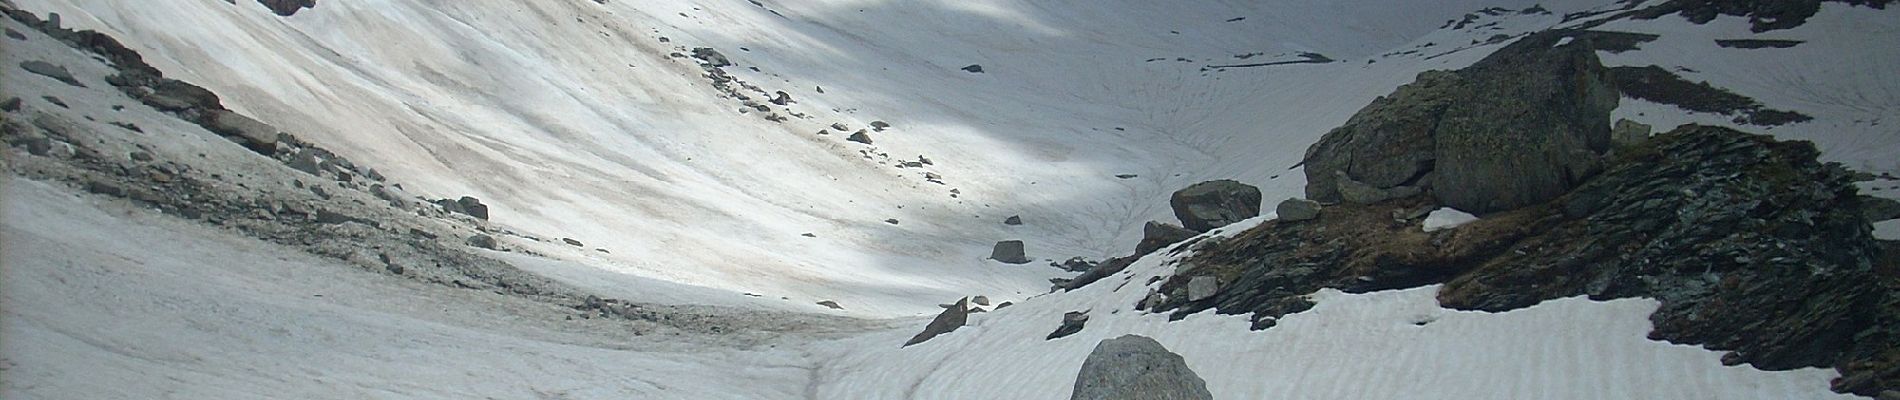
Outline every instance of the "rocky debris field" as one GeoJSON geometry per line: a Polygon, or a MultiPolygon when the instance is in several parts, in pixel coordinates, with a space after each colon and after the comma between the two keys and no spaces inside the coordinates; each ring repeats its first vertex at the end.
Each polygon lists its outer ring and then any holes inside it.
{"type": "Polygon", "coordinates": [[[1654,315],[1653,338],[1729,351],[1723,361],[1773,370],[1810,367],[1836,367],[1845,376],[1833,384],[1837,391],[1869,395],[1900,387],[1894,368],[1900,336],[1900,278],[1881,248],[1892,246],[1875,241],[1848,173],[1838,165],[1818,163],[1811,144],[1777,141],[1718,127],[1686,126],[1621,151],[1604,173],[1552,201],[1498,213],[1452,229],[1424,232],[1421,211],[1439,207],[1423,196],[1364,205],[1347,203],[1324,207],[1315,220],[1273,221],[1228,240],[1198,244],[1196,255],[1178,263],[1176,274],[1137,307],[1172,313],[1174,319],[1209,309],[1225,314],[1251,314],[1255,330],[1272,327],[1278,317],[1312,307],[1305,295],[1324,287],[1361,292],[1444,283],[1439,299],[1446,307],[1499,311],[1528,307],[1546,300],[1583,294],[1599,300],[1632,297],[1654,297],[1664,304],[1654,315]]]}

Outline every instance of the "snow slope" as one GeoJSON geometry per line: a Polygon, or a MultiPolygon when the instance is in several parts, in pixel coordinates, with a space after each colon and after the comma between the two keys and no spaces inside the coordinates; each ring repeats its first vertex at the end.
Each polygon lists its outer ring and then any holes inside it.
{"type": "MultiPolygon", "coordinates": [[[[1329,3],[1215,1],[1180,4],[1134,1],[800,2],[560,1],[337,1],[283,19],[249,4],[186,0],[23,0],[26,10],[61,13],[68,24],[121,36],[167,74],[212,88],[232,106],[371,166],[414,192],[435,197],[476,196],[491,205],[495,220],[548,242],[533,249],[612,272],[782,298],[816,312],[815,300],[836,299],[857,316],[926,314],[946,299],[977,293],[1008,300],[1041,292],[1053,269],[984,261],[995,240],[1026,239],[1033,258],[1101,257],[1127,251],[1147,219],[1170,219],[1164,200],[1169,192],[1202,179],[1233,178],[1262,186],[1271,199],[1298,195],[1302,179],[1293,167],[1306,146],[1368,101],[1429,68],[1456,68],[1483,56],[1481,49],[1433,59],[1366,64],[1364,60],[1413,40],[1462,41],[1494,32],[1438,32],[1435,26],[1492,1],[1464,0],[1422,8],[1371,0],[1329,3]],[[740,64],[727,70],[762,89],[792,93],[795,111],[812,116],[780,124],[737,112],[738,101],[719,97],[695,65],[666,54],[696,45],[717,48],[740,64]],[[861,128],[875,119],[895,124],[869,147],[813,133],[836,121],[861,128]],[[1343,62],[1205,71],[1201,68],[1286,56],[1296,52],[1318,52],[1343,62]],[[920,155],[935,161],[928,168],[893,168],[890,160],[914,160],[920,155]],[[607,255],[557,244],[565,236],[613,252],[607,255]],[[1009,215],[1023,215],[1028,224],[1012,228],[997,223],[1009,215]],[[985,65],[984,75],[956,70],[967,64],[985,65]],[[925,170],[942,175],[943,185],[924,182],[925,170]]],[[[1514,19],[1504,27],[1523,30],[1555,24],[1555,15],[1514,19]]],[[[1572,1],[1545,6],[1562,13],[1596,3],[1572,1]]]]}
{"type": "MultiPolygon", "coordinates": [[[[1634,299],[1598,302],[1572,297],[1506,313],[1460,312],[1437,307],[1436,286],[1354,295],[1327,290],[1312,295],[1317,304],[1312,310],[1285,316],[1276,327],[1254,332],[1245,317],[1200,313],[1176,322],[1132,309],[1151,290],[1150,277],[1173,275],[1175,259],[1157,254],[1143,259],[1124,272],[1065,295],[1046,296],[992,312],[973,315],[971,325],[916,346],[899,349],[907,332],[868,335],[839,344],[822,375],[835,378],[817,398],[997,399],[1067,398],[1074,376],[1097,342],[1130,333],[1150,336],[1183,357],[1217,399],[1787,399],[1854,398],[1827,392],[1827,381],[1838,374],[1825,368],[1769,373],[1746,367],[1721,367],[1719,353],[1645,339],[1655,301],[1634,299]],[[1087,327],[1073,336],[1044,340],[1068,311],[1088,311],[1087,327]]],[[[1272,217],[1259,217],[1222,230],[1236,233],[1272,217]]]]}
{"type": "MultiPolygon", "coordinates": [[[[1065,398],[1075,371],[1096,341],[1129,333],[1149,334],[1186,358],[1219,398],[1832,398],[1823,369],[1776,372],[1720,366],[1718,353],[1646,340],[1651,301],[1565,299],[1502,315],[1436,309],[1430,288],[1358,295],[1318,292],[1319,306],[1255,333],[1240,318],[1198,314],[1178,323],[1132,311],[1149,277],[1172,270],[1163,257],[1148,257],[1126,272],[1077,292],[1040,296],[1056,269],[983,261],[996,240],[1025,239],[1038,260],[1126,253],[1147,219],[1169,220],[1166,195],[1199,180],[1229,178],[1260,186],[1269,202],[1301,194],[1300,158],[1308,143],[1421,70],[1461,68],[1500,45],[1473,42],[1559,25],[1559,16],[1609,1],[1543,2],[1555,15],[1488,16],[1478,28],[1440,29],[1442,23],[1485,6],[1524,9],[1536,1],[1240,1],[1155,2],[1134,0],[802,1],[369,0],[332,1],[285,19],[243,0],[15,0],[21,7],[120,37],[168,75],[210,87],[231,107],[295,132],[431,197],[477,196],[492,206],[496,221],[526,235],[506,240],[552,257],[497,256],[530,270],[621,298],[887,318],[928,314],[959,296],[982,294],[1017,306],[974,316],[971,326],[906,350],[897,347],[923,320],[845,338],[790,337],[752,348],[703,338],[655,339],[570,324],[547,305],[396,281],[31,181],[5,181],[0,279],[6,314],[0,337],[6,398],[1065,398]],[[739,64],[727,71],[767,91],[788,91],[808,118],[772,123],[716,92],[693,63],[667,54],[697,46],[715,47],[739,64]],[[893,123],[870,147],[814,133],[837,121],[861,128],[875,119],[893,123]],[[1064,311],[1093,310],[1089,327],[1074,336],[1044,342],[1064,311]],[[1207,67],[1292,58],[1301,51],[1323,54],[1341,62],[1224,69],[1207,67]],[[919,155],[935,161],[925,169],[892,166],[919,155]],[[1009,215],[1023,215],[1024,227],[999,224],[1009,215]],[[824,310],[817,300],[837,300],[846,310],[824,310]]],[[[1894,10],[1849,12],[1830,3],[1806,27],[1763,35],[1811,40],[1796,49],[1725,50],[1704,39],[1749,36],[1734,17],[1697,27],[1673,17],[1603,27],[1672,35],[1639,51],[1604,56],[1611,64],[1687,66],[1700,78],[1817,119],[1767,132],[1817,142],[1829,158],[1866,171],[1897,171],[1893,79],[1869,74],[1900,63],[1900,53],[1868,45],[1900,42],[1894,10]]],[[[1617,116],[1659,125],[1723,120],[1627,100],[1617,116]]]]}

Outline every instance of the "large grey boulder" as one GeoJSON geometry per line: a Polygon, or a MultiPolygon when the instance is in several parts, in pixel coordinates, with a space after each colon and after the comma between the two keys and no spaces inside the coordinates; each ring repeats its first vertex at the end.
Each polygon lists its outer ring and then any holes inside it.
{"type": "Polygon", "coordinates": [[[1125,335],[1117,338],[1104,340],[1098,344],[1084,362],[1074,385],[1070,400],[1209,400],[1213,398],[1206,385],[1186,364],[1183,357],[1171,352],[1153,339],[1137,335],[1125,335]]]}
{"type": "Polygon", "coordinates": [[[1406,197],[1414,191],[1432,193],[1442,204],[1480,214],[1511,209],[1547,201],[1566,192],[1601,170],[1600,155],[1610,147],[1610,111],[1616,107],[1619,95],[1585,35],[1564,44],[1575,32],[1551,31],[1526,36],[1468,68],[1455,72],[1428,71],[1387,97],[1378,98],[1308,149],[1305,160],[1307,198],[1327,202],[1406,197]],[[1348,199],[1342,188],[1363,196],[1348,199]]]}
{"type": "Polygon", "coordinates": [[[1025,245],[1023,241],[1017,240],[998,241],[994,246],[990,258],[1004,263],[1013,264],[1024,264],[1032,261],[1025,255],[1025,245]]]}
{"type": "Polygon", "coordinates": [[[969,312],[969,298],[963,298],[953,305],[947,308],[931,321],[924,330],[907,341],[903,346],[904,347],[921,343],[940,335],[954,331],[967,323],[967,316],[969,312]]]}
{"type": "Polygon", "coordinates": [[[1453,102],[1456,89],[1462,87],[1462,79],[1455,74],[1443,71],[1426,71],[1418,75],[1413,83],[1401,86],[1393,94],[1376,99],[1349,119],[1346,124],[1329,132],[1307,150],[1304,160],[1305,172],[1308,182],[1305,188],[1306,198],[1326,203],[1342,202],[1337,180],[1341,174],[1376,187],[1392,187],[1416,182],[1433,168],[1437,159],[1434,142],[1434,134],[1440,114],[1453,102]]]}
{"type": "Polygon", "coordinates": [[[1261,200],[1261,192],[1256,187],[1231,180],[1214,180],[1195,184],[1176,192],[1171,196],[1170,204],[1176,217],[1180,220],[1185,228],[1198,232],[1206,232],[1213,229],[1259,215],[1261,200]]]}

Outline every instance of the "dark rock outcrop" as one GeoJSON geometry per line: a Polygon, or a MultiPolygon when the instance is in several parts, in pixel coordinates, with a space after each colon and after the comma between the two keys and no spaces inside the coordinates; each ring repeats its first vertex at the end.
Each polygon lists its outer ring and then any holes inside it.
{"type": "Polygon", "coordinates": [[[1618,95],[1587,36],[1575,31],[1548,31],[1521,38],[1470,67],[1456,72],[1427,71],[1392,95],[1378,99],[1309,148],[1305,160],[1308,198],[1328,203],[1349,200],[1366,203],[1383,201],[1428,191],[1446,205],[1479,213],[1502,211],[1550,200],[1574,187],[1601,169],[1598,158],[1609,146],[1608,113],[1617,105],[1618,95]]]}
{"type": "Polygon", "coordinates": [[[1155,309],[1178,318],[1210,308],[1225,314],[1252,314],[1256,330],[1274,326],[1278,317],[1312,307],[1304,296],[1324,287],[1359,292],[1443,283],[1438,300],[1447,307],[1493,311],[1517,309],[1552,299],[1581,295],[1596,299],[1640,297],[1659,299],[1651,338],[1727,351],[1724,361],[1773,370],[1833,366],[1843,373],[1833,389],[1865,395],[1900,388],[1900,288],[1877,245],[1848,172],[1838,165],[1816,162],[1817,150],[1806,142],[1783,142],[1718,127],[1690,125],[1653,137],[1639,145],[1623,149],[1606,171],[1554,200],[1496,214],[1453,230],[1423,232],[1413,223],[1393,224],[1392,213],[1428,205],[1425,199],[1333,206],[1315,220],[1289,224],[1273,221],[1224,241],[1203,244],[1178,275],[1163,282],[1155,309]],[[1212,296],[1193,296],[1195,281],[1219,284],[1212,296]]]}
{"type": "Polygon", "coordinates": [[[907,341],[903,346],[904,347],[921,343],[943,334],[951,332],[966,324],[969,311],[969,298],[963,298],[953,305],[947,308],[936,317],[919,333],[907,341]]]}
{"type": "Polygon", "coordinates": [[[1258,188],[1232,180],[1214,180],[1195,184],[1175,192],[1170,199],[1170,204],[1174,214],[1182,223],[1184,228],[1197,232],[1204,232],[1242,220],[1258,216],[1261,203],[1261,194],[1258,188]]]}
{"type": "Polygon", "coordinates": [[[291,16],[305,8],[314,8],[316,0],[257,0],[262,4],[278,15],[287,17],[291,16]]]}
{"type": "Polygon", "coordinates": [[[1024,264],[1032,261],[1026,257],[1024,242],[1019,240],[998,241],[993,247],[990,258],[1000,262],[1011,264],[1024,264]]]}
{"type": "Polygon", "coordinates": [[[692,56],[707,63],[711,67],[723,67],[733,65],[731,61],[719,51],[711,48],[700,47],[692,49],[692,56]]]}
{"type": "Polygon", "coordinates": [[[1153,339],[1137,335],[1125,335],[1117,338],[1104,340],[1097,345],[1083,364],[1070,398],[1074,400],[1211,400],[1212,396],[1206,388],[1205,382],[1188,367],[1182,357],[1169,351],[1153,339]]]}
{"type": "Polygon", "coordinates": [[[85,87],[85,85],[78,81],[70,71],[65,67],[41,61],[25,61],[19,65],[24,71],[54,79],[66,84],[77,87],[85,87]]]}
{"type": "Polygon", "coordinates": [[[1200,233],[1178,226],[1158,221],[1148,221],[1143,228],[1143,237],[1136,247],[1136,257],[1147,254],[1198,235],[1200,233]]]}
{"type": "Polygon", "coordinates": [[[1085,310],[1078,312],[1067,312],[1063,317],[1061,323],[1056,330],[1046,337],[1046,340],[1052,340],[1068,336],[1078,332],[1084,328],[1086,323],[1090,319],[1085,310]]]}
{"type": "Polygon", "coordinates": [[[1802,25],[1811,17],[1817,14],[1822,2],[1835,2],[1878,9],[1883,9],[1895,0],[1671,0],[1664,3],[1635,12],[1634,18],[1651,19],[1667,15],[1678,14],[1696,24],[1705,24],[1722,15],[1745,17],[1751,22],[1751,31],[1758,32],[1794,28],[1802,25]]]}

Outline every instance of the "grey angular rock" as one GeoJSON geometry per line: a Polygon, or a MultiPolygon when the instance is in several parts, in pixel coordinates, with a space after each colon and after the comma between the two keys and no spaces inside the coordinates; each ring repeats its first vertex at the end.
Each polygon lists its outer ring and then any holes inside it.
{"type": "Polygon", "coordinates": [[[1256,187],[1231,180],[1214,180],[1195,184],[1174,193],[1169,200],[1175,216],[1180,220],[1185,228],[1198,232],[1206,232],[1213,229],[1258,215],[1261,203],[1261,193],[1256,187]]]}
{"type": "Polygon", "coordinates": [[[1012,264],[1024,264],[1030,262],[1025,253],[1025,246],[1023,241],[1017,240],[998,241],[993,247],[991,258],[1000,262],[1012,264]]]}
{"type": "Polygon", "coordinates": [[[1051,340],[1071,335],[1078,332],[1084,328],[1086,323],[1089,319],[1087,312],[1066,312],[1058,328],[1045,338],[1051,340]]]}
{"type": "Polygon", "coordinates": [[[1074,385],[1070,400],[1209,400],[1213,398],[1204,381],[1187,366],[1183,357],[1170,351],[1151,338],[1137,335],[1125,335],[1117,338],[1104,340],[1097,345],[1083,364],[1074,385]]]}
{"type": "Polygon", "coordinates": [[[479,199],[468,196],[464,196],[454,202],[459,206],[461,212],[479,219],[485,220],[489,219],[489,211],[487,206],[481,203],[479,199]]]}
{"type": "Polygon", "coordinates": [[[25,61],[20,64],[21,68],[32,73],[54,79],[72,86],[81,87],[87,87],[78,81],[70,71],[65,67],[42,61],[25,61]]]}
{"type": "Polygon", "coordinates": [[[983,306],[988,306],[991,304],[988,297],[979,295],[971,298],[971,301],[975,304],[983,306]]]}
{"type": "Polygon", "coordinates": [[[733,65],[729,59],[721,53],[714,49],[702,47],[692,49],[692,56],[705,62],[712,67],[721,67],[733,65]]]}
{"type": "Polygon", "coordinates": [[[947,308],[931,321],[924,330],[907,341],[903,346],[904,347],[921,343],[943,334],[951,332],[961,327],[967,323],[967,316],[969,312],[969,298],[963,298],[953,305],[947,308]]]}
{"type": "Polygon", "coordinates": [[[1198,235],[1199,233],[1179,226],[1158,221],[1149,221],[1144,226],[1142,239],[1137,245],[1135,255],[1145,255],[1198,235]]]}
{"type": "Polygon", "coordinates": [[[865,130],[860,130],[848,136],[846,140],[859,143],[868,144],[873,144],[873,141],[865,130]]]}
{"type": "Polygon", "coordinates": [[[831,309],[844,309],[841,305],[835,301],[831,300],[826,300],[815,303],[818,305],[824,306],[831,309]]]}
{"type": "Polygon", "coordinates": [[[1289,198],[1279,203],[1276,207],[1276,212],[1279,221],[1290,222],[1304,221],[1314,219],[1318,217],[1322,207],[1319,202],[1300,198],[1289,198]]]}
{"type": "Polygon", "coordinates": [[[1024,224],[1020,216],[1010,216],[1005,219],[1003,223],[1006,225],[1010,225],[1014,226],[1024,224]]]}
{"type": "Polygon", "coordinates": [[[274,154],[280,131],[270,125],[228,110],[218,110],[210,113],[207,118],[208,128],[215,132],[228,137],[259,153],[267,155],[274,154]]]}

